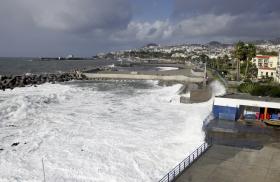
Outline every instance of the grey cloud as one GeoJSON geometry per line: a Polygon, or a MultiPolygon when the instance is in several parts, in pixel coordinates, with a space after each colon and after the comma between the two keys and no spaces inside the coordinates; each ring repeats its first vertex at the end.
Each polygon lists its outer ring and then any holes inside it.
{"type": "Polygon", "coordinates": [[[279,36],[280,30],[280,16],[271,15],[269,16],[264,16],[260,17],[259,15],[252,15],[244,16],[240,15],[224,30],[223,34],[226,36],[232,36],[239,37],[237,36],[245,37],[253,39],[258,39],[275,38],[279,36]]]}
{"type": "Polygon", "coordinates": [[[172,18],[174,22],[191,22],[194,20],[196,22],[184,24],[185,32],[188,32],[188,29],[196,27],[192,32],[185,34],[187,38],[196,37],[204,37],[211,36],[235,39],[243,38],[248,39],[272,38],[280,36],[280,13],[279,9],[280,5],[280,0],[205,0],[175,0],[174,6],[175,5],[172,18]],[[230,21],[223,21],[217,22],[217,17],[226,17],[230,18],[230,21]],[[209,30],[204,32],[202,31],[208,29],[209,30]],[[198,26],[194,26],[195,23],[198,26]]]}
{"type": "Polygon", "coordinates": [[[177,17],[193,16],[203,14],[216,14],[214,15],[227,14],[235,15],[244,14],[259,14],[263,15],[264,14],[279,13],[279,11],[280,1],[278,0],[175,0],[174,6],[174,10],[173,15],[177,17]]]}
{"type": "MultiPolygon", "coordinates": [[[[0,56],[27,56],[31,55],[42,56],[54,55],[59,56],[71,53],[79,55],[93,55],[98,52],[140,46],[150,42],[167,43],[184,42],[191,40],[207,41],[213,39],[226,40],[272,38],[280,36],[280,1],[274,0],[174,0],[174,8],[173,13],[170,18],[153,21],[137,21],[137,17],[133,19],[135,10],[132,6],[133,1],[129,0],[15,0],[1,0],[0,5],[0,56]]],[[[152,3],[147,0],[142,3],[152,3]]]]}
{"type": "Polygon", "coordinates": [[[130,4],[127,0],[63,0],[47,0],[49,1],[41,0],[26,0],[21,2],[24,7],[29,10],[30,13],[35,24],[39,26],[44,28],[48,28],[54,30],[74,32],[87,32],[94,31],[100,29],[115,29],[122,28],[126,26],[130,20],[132,15],[130,4]]]}
{"type": "Polygon", "coordinates": [[[131,3],[127,0],[47,0],[1,0],[0,5],[0,56],[44,56],[53,55],[57,56],[72,53],[83,55],[93,55],[99,51],[113,49],[116,45],[109,42],[107,37],[114,32],[124,29],[130,21],[132,17],[131,3]]]}
{"type": "Polygon", "coordinates": [[[143,42],[157,41],[161,41],[161,39],[169,39],[173,32],[173,29],[169,21],[165,21],[145,22],[137,22],[133,21],[131,22],[130,22],[125,30],[122,30],[114,32],[110,37],[111,40],[117,42],[135,42],[139,41],[145,43],[143,42]]]}

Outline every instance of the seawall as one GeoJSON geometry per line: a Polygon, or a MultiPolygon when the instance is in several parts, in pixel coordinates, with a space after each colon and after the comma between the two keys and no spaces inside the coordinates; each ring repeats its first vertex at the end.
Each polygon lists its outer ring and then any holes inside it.
{"type": "Polygon", "coordinates": [[[89,79],[122,79],[141,80],[156,80],[171,81],[175,81],[187,83],[199,83],[203,82],[204,79],[201,77],[189,77],[182,75],[152,75],[136,74],[138,73],[132,74],[121,74],[107,73],[109,74],[103,73],[97,73],[99,74],[91,73],[82,73],[89,79]]]}

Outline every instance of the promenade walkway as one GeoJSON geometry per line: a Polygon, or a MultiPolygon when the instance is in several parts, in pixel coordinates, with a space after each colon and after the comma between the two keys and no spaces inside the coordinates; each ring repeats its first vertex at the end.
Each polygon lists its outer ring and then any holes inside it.
{"type": "Polygon", "coordinates": [[[156,80],[173,81],[186,82],[199,83],[203,82],[203,78],[193,77],[189,77],[181,75],[169,75],[171,76],[163,75],[159,75],[135,74],[111,74],[113,73],[105,74],[100,73],[96,74],[88,73],[84,73],[85,76],[90,79],[124,79],[143,80],[156,80]]]}
{"type": "Polygon", "coordinates": [[[259,150],[245,149],[241,148],[218,145],[214,145],[200,158],[177,179],[176,182],[280,182],[280,144],[278,143],[264,145],[266,146],[259,150]]]}
{"type": "Polygon", "coordinates": [[[174,81],[190,83],[202,83],[204,80],[203,76],[196,76],[191,73],[191,69],[187,68],[183,68],[185,69],[174,70],[164,71],[137,71],[133,72],[129,71],[100,71],[97,73],[87,73],[85,72],[83,73],[87,78],[92,79],[123,79],[144,80],[155,80],[174,81]]]}

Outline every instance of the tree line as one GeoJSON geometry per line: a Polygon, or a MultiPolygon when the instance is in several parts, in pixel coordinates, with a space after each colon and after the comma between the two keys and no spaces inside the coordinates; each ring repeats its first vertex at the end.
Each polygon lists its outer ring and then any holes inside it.
{"type": "MultiPolygon", "coordinates": [[[[252,73],[257,74],[255,71],[256,68],[254,66],[251,62],[251,61],[256,55],[256,48],[254,44],[245,44],[244,42],[240,41],[235,45],[235,46],[233,54],[236,59],[237,59],[237,67],[236,65],[237,70],[237,74],[236,78],[239,82],[240,78],[240,74],[242,66],[243,68],[244,74],[244,78],[247,79],[248,79],[248,73],[250,71],[252,73]],[[249,65],[250,66],[250,70],[249,69],[249,65]],[[253,70],[251,70],[251,69],[255,69],[253,70]],[[245,66],[245,71],[244,69],[245,66]],[[244,65],[241,65],[242,64],[244,65]]],[[[253,75],[253,76],[257,76],[258,75],[253,75]]],[[[249,77],[250,78],[252,75],[249,77]]]]}

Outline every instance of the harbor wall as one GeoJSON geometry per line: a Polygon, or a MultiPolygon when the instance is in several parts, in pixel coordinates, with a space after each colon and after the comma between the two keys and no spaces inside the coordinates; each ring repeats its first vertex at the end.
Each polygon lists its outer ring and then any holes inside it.
{"type": "Polygon", "coordinates": [[[204,79],[201,77],[189,77],[181,75],[152,75],[134,74],[104,74],[100,73],[96,74],[88,73],[82,73],[89,79],[123,79],[142,80],[157,80],[172,81],[176,81],[189,83],[191,82],[195,83],[199,83],[203,82],[204,79]]]}
{"type": "Polygon", "coordinates": [[[41,74],[35,75],[37,74],[16,75],[4,76],[0,76],[0,90],[6,91],[4,90],[8,89],[13,89],[17,87],[24,87],[28,85],[39,85],[44,83],[48,83],[63,82],[73,80],[81,80],[86,78],[79,72],[70,72],[68,73],[63,73],[45,74],[41,74]]]}
{"type": "Polygon", "coordinates": [[[205,102],[211,99],[212,97],[212,90],[209,88],[202,88],[204,89],[199,89],[190,91],[190,102],[192,103],[196,103],[205,102]]]}

